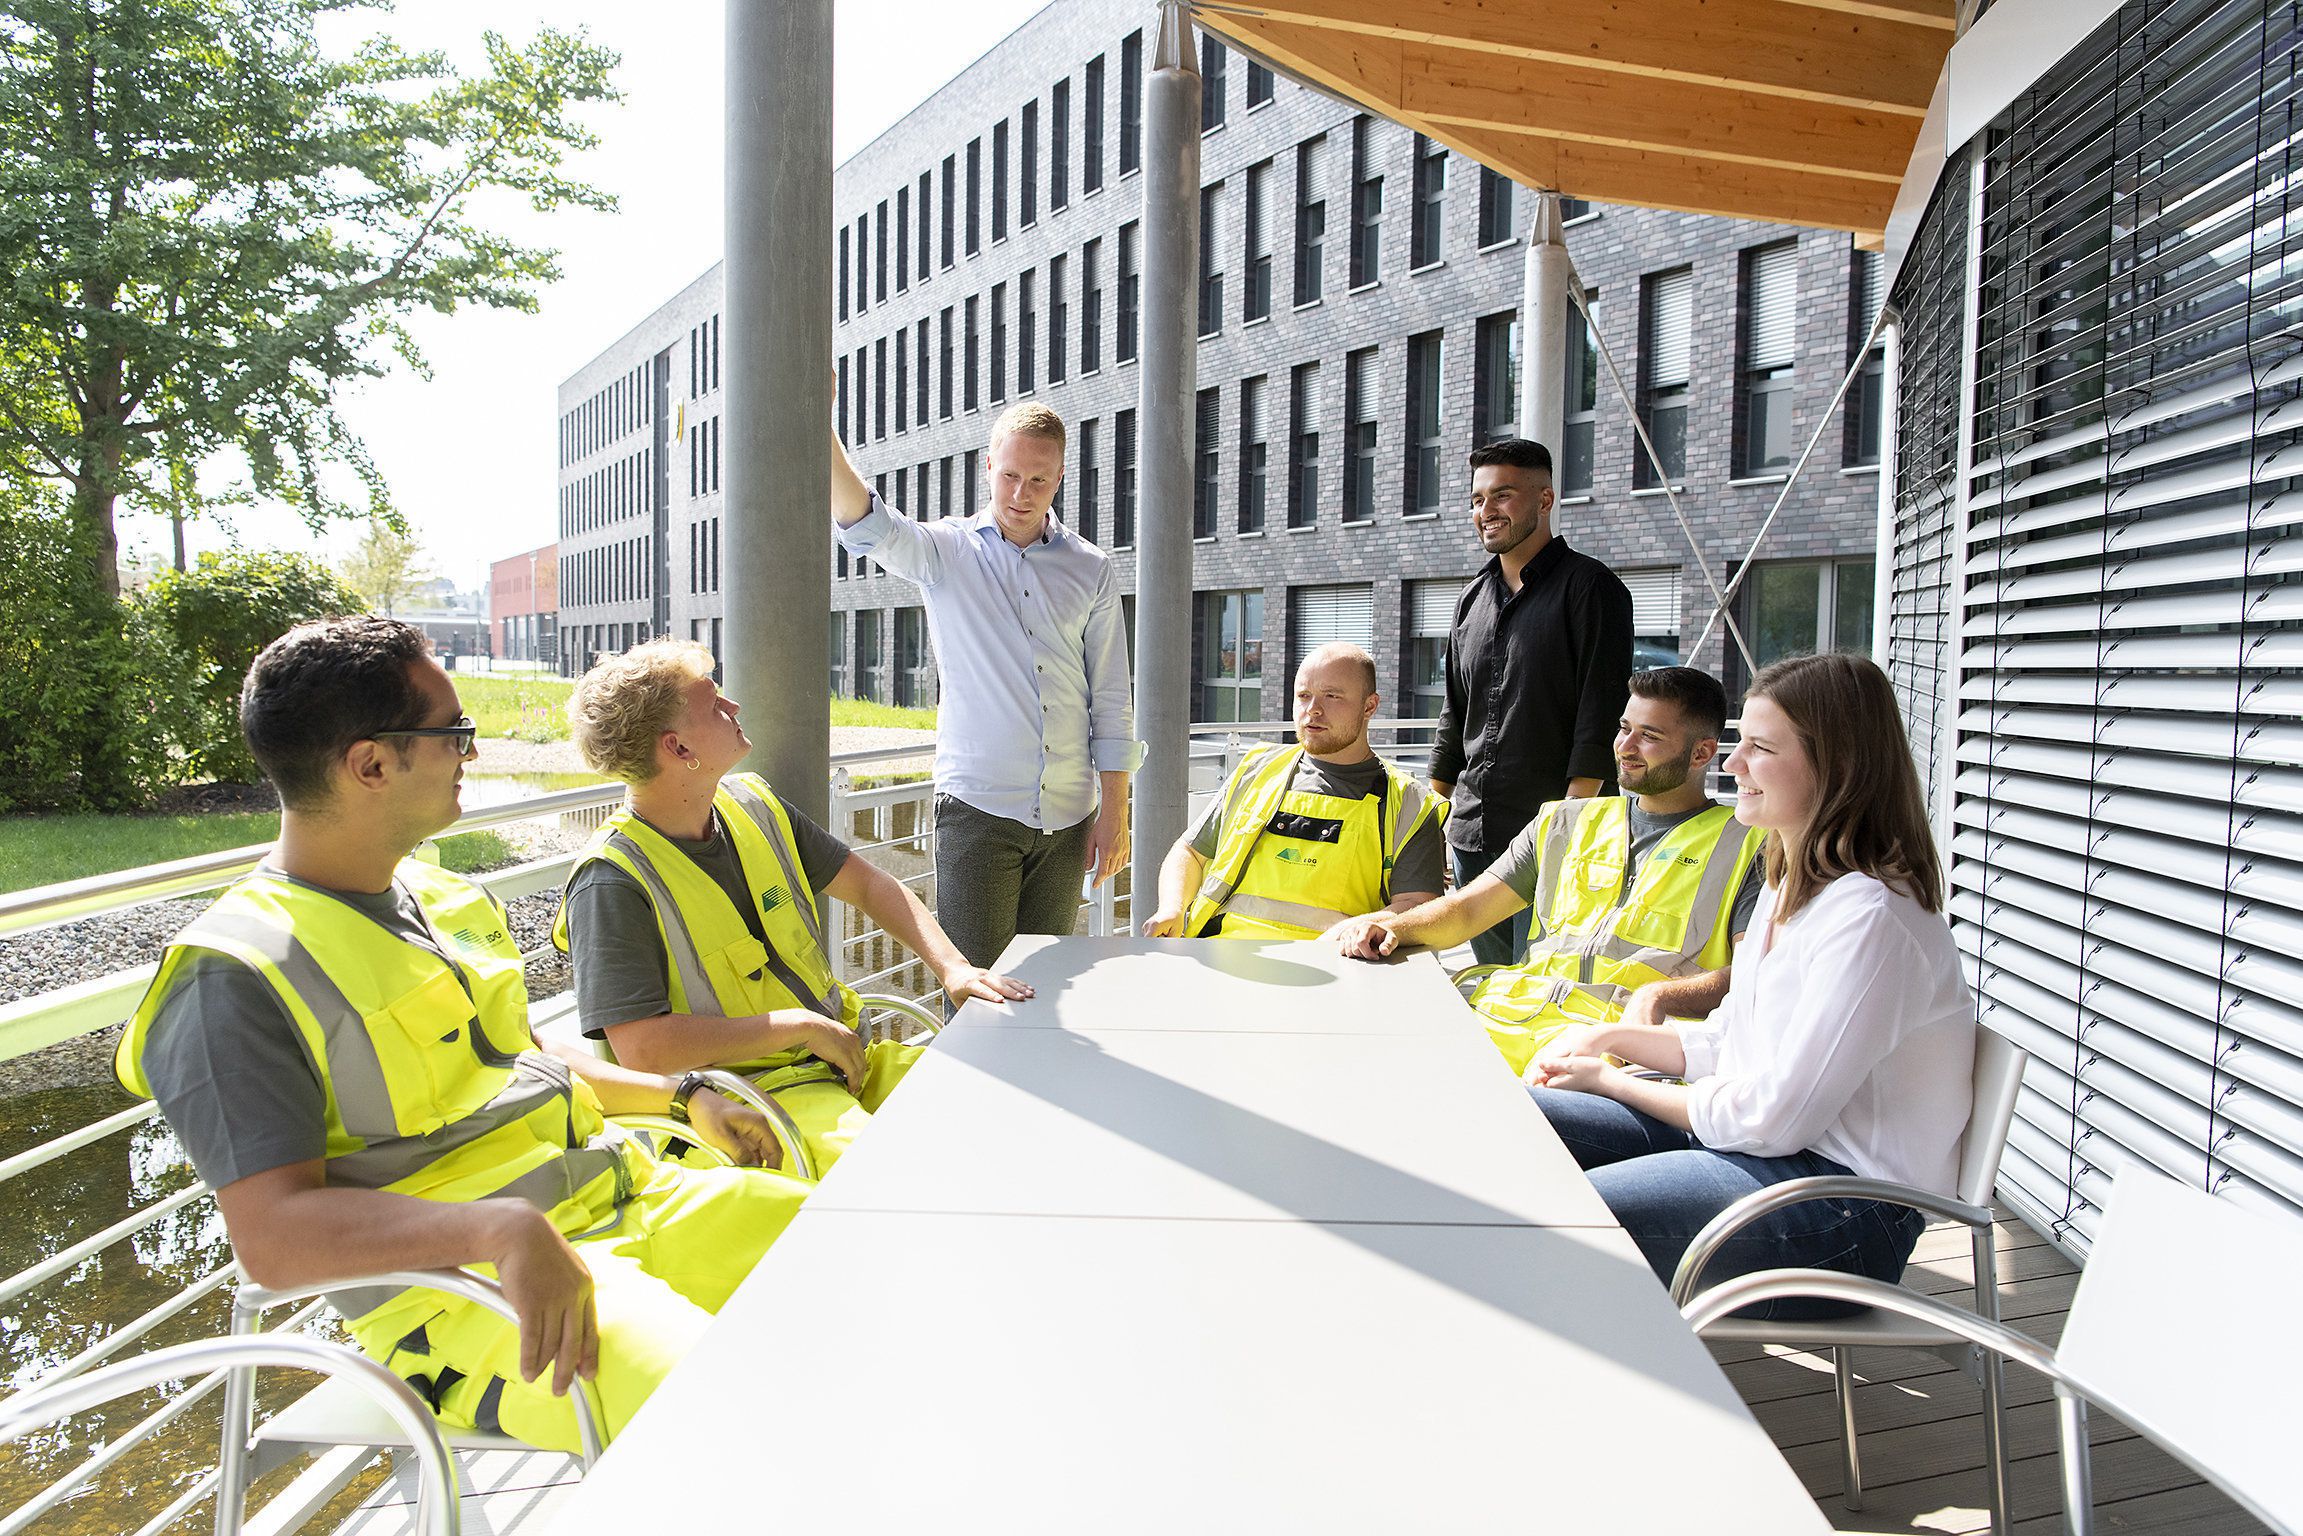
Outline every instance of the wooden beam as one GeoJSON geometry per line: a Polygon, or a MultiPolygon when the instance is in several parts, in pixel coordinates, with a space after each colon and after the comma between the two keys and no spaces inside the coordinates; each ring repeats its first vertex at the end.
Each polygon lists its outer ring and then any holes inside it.
{"type": "Polygon", "coordinates": [[[1238,20],[1257,51],[1397,116],[1426,123],[1502,131],[1638,150],[1654,150],[1772,168],[1823,172],[1900,185],[1917,127],[1905,116],[1691,84],[1667,92],[1629,75],[1535,64],[1423,43],[1405,43],[1285,23],[1238,20]]]}
{"type": "Polygon", "coordinates": [[[1217,29],[1259,19],[1410,42],[1422,42],[1665,81],[1704,84],[1922,117],[1952,38],[1939,27],[1774,0],[1509,0],[1265,0],[1252,4],[1213,0],[1196,8],[1200,21],[1217,29]]]}
{"type": "Polygon", "coordinates": [[[1947,33],[1955,33],[1957,28],[1957,0],[1783,0],[1788,4],[1797,4],[1859,16],[1865,16],[1935,28],[1947,33]]]}

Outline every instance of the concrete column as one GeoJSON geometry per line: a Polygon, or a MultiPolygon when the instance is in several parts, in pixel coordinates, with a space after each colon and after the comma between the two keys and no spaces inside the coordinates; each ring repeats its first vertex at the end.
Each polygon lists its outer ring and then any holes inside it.
{"type": "Polygon", "coordinates": [[[1565,370],[1568,318],[1572,305],[1568,287],[1576,278],[1563,240],[1558,193],[1539,190],[1529,234],[1521,312],[1522,342],[1519,412],[1520,434],[1544,445],[1557,457],[1563,452],[1565,370]]]}
{"type": "Polygon", "coordinates": [[[1143,183],[1144,279],[1141,329],[1136,724],[1149,753],[1136,779],[1134,797],[1133,910],[1138,923],[1153,910],[1159,866],[1185,825],[1190,711],[1192,454],[1195,414],[1202,86],[1186,4],[1161,0],[1157,39],[1147,73],[1143,183]]]}
{"type": "Polygon", "coordinates": [[[779,0],[727,5],[725,319],[725,491],[722,538],[725,614],[722,641],[726,692],[744,706],[743,722],[755,745],[744,766],[763,773],[793,803],[819,821],[828,815],[827,591],[831,541],[828,504],[830,434],[833,0],[779,0]]]}

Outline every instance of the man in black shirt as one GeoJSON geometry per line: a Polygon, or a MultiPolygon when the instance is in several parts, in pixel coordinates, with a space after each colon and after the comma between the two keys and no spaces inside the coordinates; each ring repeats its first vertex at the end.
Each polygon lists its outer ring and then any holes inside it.
{"type": "MultiPolygon", "coordinates": [[[[1613,786],[1612,740],[1627,698],[1633,636],[1632,605],[1628,589],[1603,563],[1572,550],[1551,532],[1552,458],[1544,445],[1512,437],[1473,450],[1472,518],[1481,546],[1492,558],[1470,582],[1458,604],[1445,666],[1445,704],[1430,763],[1433,788],[1453,801],[1447,832],[1459,888],[1484,872],[1547,800],[1603,794],[1613,786]]],[[[1470,941],[1479,963],[1511,964],[1526,946],[1527,915],[1524,911],[1470,941]]]]}

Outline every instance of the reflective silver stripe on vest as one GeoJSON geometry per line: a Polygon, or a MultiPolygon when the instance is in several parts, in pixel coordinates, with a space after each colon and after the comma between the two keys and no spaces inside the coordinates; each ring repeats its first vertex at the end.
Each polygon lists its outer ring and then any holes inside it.
{"type": "MultiPolygon", "coordinates": [[[[1290,761],[1286,771],[1265,787],[1266,800],[1254,802],[1253,830],[1247,838],[1232,879],[1215,878],[1211,859],[1208,877],[1204,878],[1195,902],[1205,900],[1220,909],[1227,909],[1237,888],[1237,877],[1244,875],[1270,819],[1294,782],[1297,763],[1290,761]]],[[[1255,749],[1244,761],[1224,790],[1223,818],[1218,825],[1217,857],[1221,856],[1234,821],[1248,803],[1245,799],[1249,783],[1274,764],[1275,756],[1291,753],[1298,749],[1277,745],[1255,749]]]]}
{"type": "MultiPolygon", "coordinates": [[[[810,885],[804,883],[792,852],[781,832],[773,810],[746,786],[728,780],[723,785],[745,810],[775,854],[810,937],[819,951],[826,954],[820,916],[810,885]]],[[[837,1017],[839,1009],[824,1009],[830,1016],[837,1017]]]]}
{"type": "MultiPolygon", "coordinates": [[[[1390,860],[1395,863],[1404,852],[1415,830],[1419,826],[1430,793],[1421,781],[1409,777],[1404,785],[1390,852],[1390,860]]],[[[1387,775],[1394,771],[1387,762],[1386,769],[1387,775]]],[[[1387,888],[1385,896],[1394,894],[1387,888]]]]}
{"type": "Polygon", "coordinates": [[[1716,935],[1725,910],[1729,884],[1736,874],[1744,841],[1743,829],[1731,821],[1714,843],[1698,883],[1685,937],[1678,949],[1644,947],[1617,935],[1610,924],[1601,943],[1591,950],[1596,957],[1615,962],[1635,961],[1669,975],[1694,969],[1696,959],[1716,935]]]}
{"type": "Polygon", "coordinates": [[[1232,897],[1225,909],[1227,916],[1322,931],[1349,915],[1304,904],[1253,895],[1232,897]]]}
{"type": "MultiPolygon", "coordinates": [[[[423,1135],[410,1137],[368,1138],[364,1149],[328,1160],[328,1182],[378,1190],[572,1094],[570,1071],[565,1063],[540,1052],[528,1052],[513,1059],[511,1080],[486,1104],[459,1119],[423,1135]]],[[[538,1202],[546,1212],[559,1201],[538,1202]]]]}
{"type": "Polygon", "coordinates": [[[1548,932],[1551,912],[1568,849],[1571,843],[1576,824],[1585,810],[1597,803],[1595,798],[1587,798],[1558,801],[1548,826],[1539,858],[1538,881],[1534,905],[1536,919],[1548,932]]]}
{"type": "Polygon", "coordinates": [[[605,843],[625,855],[646,887],[656,910],[668,953],[679,975],[689,1014],[726,1018],[726,1009],[711,985],[699,955],[684,923],[678,920],[679,908],[647,853],[636,841],[621,831],[611,833],[605,843]]]}

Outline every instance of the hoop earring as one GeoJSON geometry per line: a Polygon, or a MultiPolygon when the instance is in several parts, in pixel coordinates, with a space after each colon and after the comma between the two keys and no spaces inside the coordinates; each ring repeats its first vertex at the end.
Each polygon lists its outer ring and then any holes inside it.
{"type": "Polygon", "coordinates": [[[700,770],[700,759],[691,755],[687,761],[688,768],[692,771],[700,770]]]}

